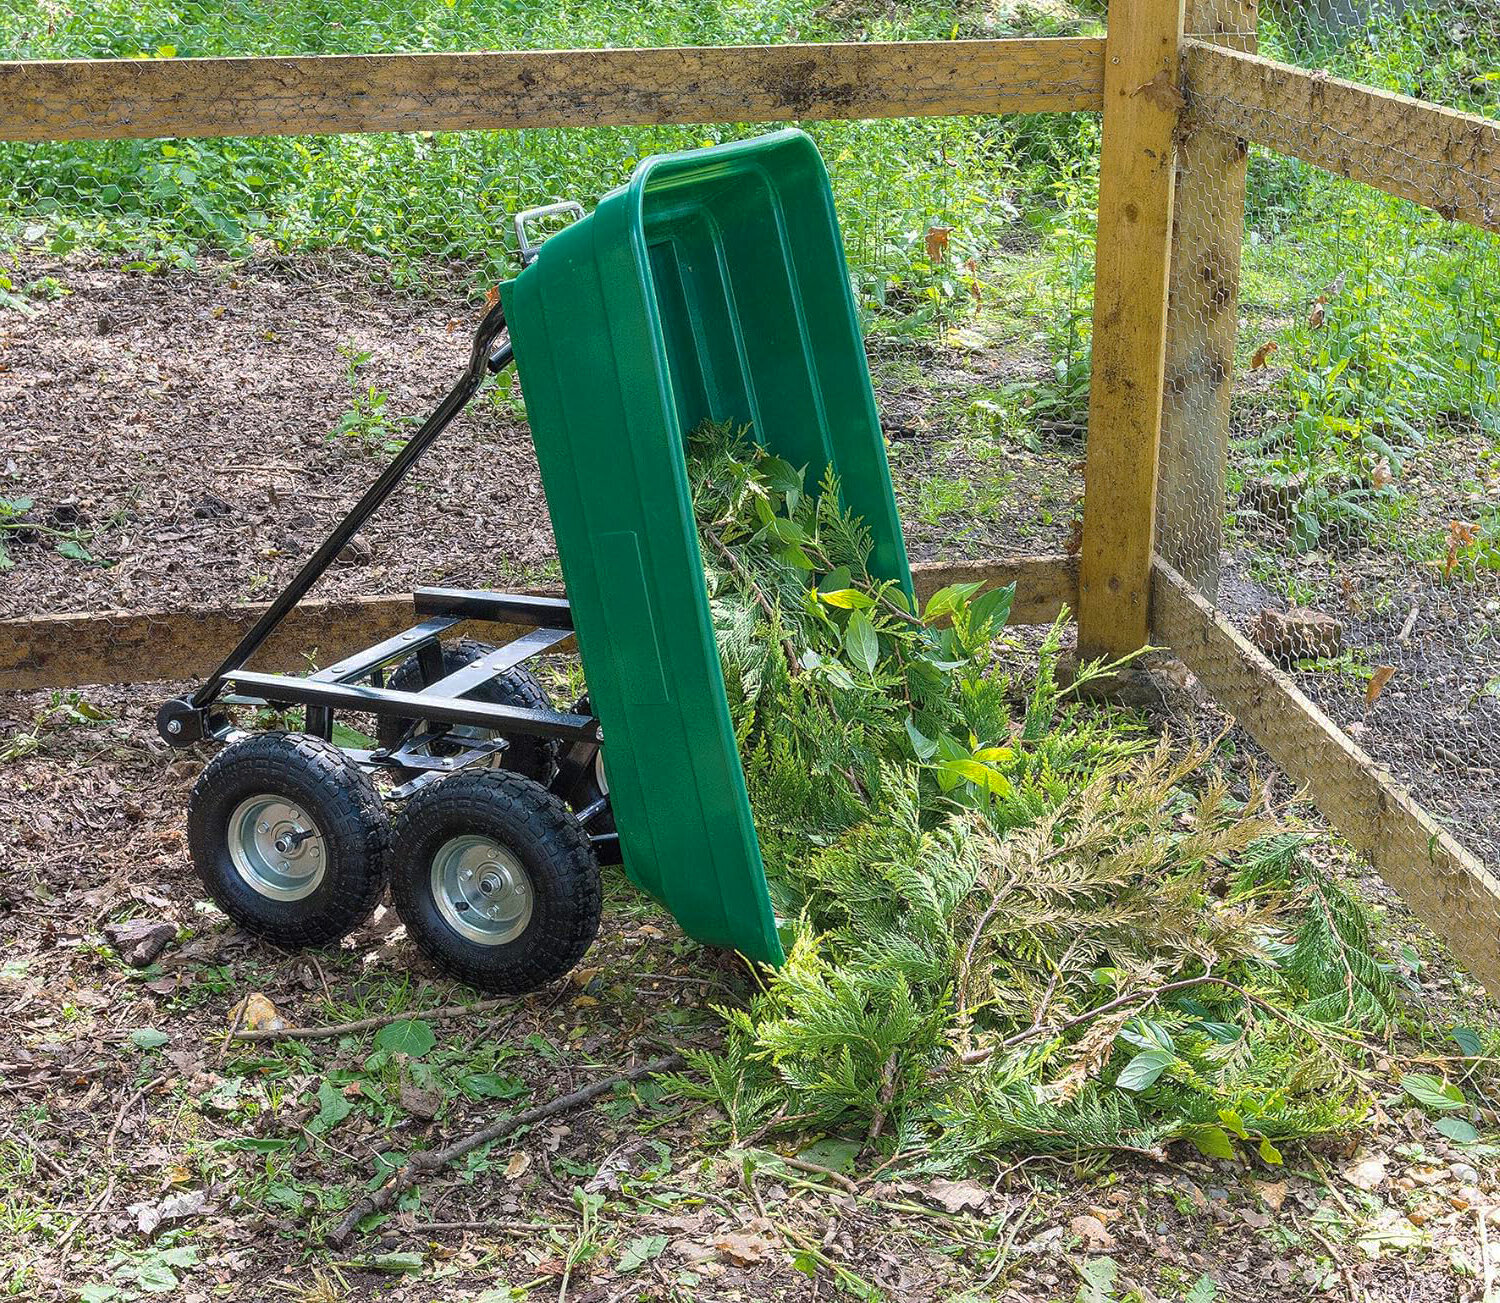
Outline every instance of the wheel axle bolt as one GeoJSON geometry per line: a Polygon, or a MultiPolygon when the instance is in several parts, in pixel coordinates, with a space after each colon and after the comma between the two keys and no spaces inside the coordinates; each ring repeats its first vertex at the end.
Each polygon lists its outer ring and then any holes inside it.
{"type": "Polygon", "coordinates": [[[181,735],[183,728],[182,721],[174,719],[167,722],[167,731],[173,735],[181,735]]]}

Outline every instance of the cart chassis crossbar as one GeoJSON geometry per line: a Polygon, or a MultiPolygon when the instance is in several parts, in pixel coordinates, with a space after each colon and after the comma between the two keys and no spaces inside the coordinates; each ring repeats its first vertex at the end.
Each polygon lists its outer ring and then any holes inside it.
{"type": "MultiPolygon", "coordinates": [[[[238,692],[279,705],[303,705],[440,723],[479,726],[502,732],[577,740],[599,741],[599,725],[592,717],[460,699],[442,694],[443,681],[420,693],[347,683],[332,683],[315,679],[236,670],[227,680],[238,692]]],[[[496,671],[480,676],[469,676],[469,692],[504,671],[496,671]]]]}

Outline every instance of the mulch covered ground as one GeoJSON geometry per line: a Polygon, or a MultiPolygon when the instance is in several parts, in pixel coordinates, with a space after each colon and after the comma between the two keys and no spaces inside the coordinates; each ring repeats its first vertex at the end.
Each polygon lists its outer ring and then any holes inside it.
{"type": "MultiPolygon", "coordinates": [[[[435,406],[467,362],[470,331],[483,311],[457,283],[437,281],[423,297],[392,292],[369,262],[342,256],[261,259],[153,275],[83,260],[25,262],[11,275],[16,284],[53,285],[0,314],[0,416],[6,436],[0,463],[0,497],[30,499],[37,524],[75,536],[97,565],[61,554],[53,532],[20,533],[10,544],[16,568],[0,579],[0,616],[263,600],[285,582],[389,458],[388,441],[401,438],[435,406]],[[348,434],[337,431],[350,412],[366,416],[348,434]]],[[[462,414],[318,592],[331,596],[407,591],[419,582],[485,585],[557,575],[551,533],[519,394],[507,373],[462,414]]],[[[1016,449],[1026,467],[980,461],[958,440],[968,391],[1012,373],[995,354],[877,344],[874,358],[915,556],[1059,550],[1068,534],[1079,480],[1076,449],[1052,458],[1016,449]],[[967,501],[974,487],[1004,471],[1013,475],[1012,491],[980,515],[967,501]],[[954,487],[934,499],[934,479],[954,487]]]]}
{"type": "MultiPolygon", "coordinates": [[[[206,903],[184,849],[182,810],[203,756],[167,751],[151,723],[165,686],[0,697],[0,1292],[37,1299],[574,1299],[1220,1299],[1479,1300],[1500,1275],[1500,1176],[1493,1147],[1454,1145],[1393,1086],[1364,1138],[1291,1149],[1283,1169],[1198,1160],[993,1161],[964,1179],[847,1168],[863,1137],[818,1137],[792,1166],[762,1137],[730,1143],[717,1112],[657,1082],[615,1091],[600,1105],[561,1114],[431,1178],[388,1219],[337,1252],[321,1242],[342,1211],[420,1140],[435,1144],[666,1051],[716,1043],[715,1003],[735,1003],[752,978],[731,960],[684,940],[672,921],[612,877],[601,940],[573,978],[520,1002],[438,1018],[431,1011],[475,998],[429,971],[388,912],[332,953],[286,954],[249,940],[206,903]],[[373,1017],[397,1027],[255,1042],[231,1039],[237,1005],[264,994],[286,1022],[318,1031],[373,1017]],[[137,969],[111,943],[111,925],[165,923],[162,952],[137,969]]],[[[14,567],[0,573],[0,614],[231,602],[269,596],[388,455],[334,429],[357,400],[391,418],[428,409],[462,365],[476,307],[453,285],[419,298],[394,295],[360,262],[298,259],[151,276],[81,261],[24,266],[16,283],[54,276],[65,293],[0,313],[0,497],[32,499],[36,531],[11,538],[14,567]],[[100,565],[58,551],[70,537],[100,565]]],[[[929,487],[937,479],[989,483],[997,464],[964,438],[966,395],[1015,374],[992,354],[876,345],[873,360],[914,555],[1059,550],[1070,532],[1078,448],[1009,449],[999,471],[1013,476],[1004,511],[956,512],[929,487]]],[[[481,585],[551,574],[552,546],[529,443],[508,392],[471,410],[323,593],[386,593],[437,580],[481,585]]],[[[1388,913],[1390,955],[1440,1022],[1483,1027],[1482,999],[1387,891],[1363,882],[1388,913]]],[[[1177,721],[1213,727],[1214,714],[1184,692],[1177,721]]],[[[1492,1125],[1498,1102],[1469,1083],[1492,1125]]]]}

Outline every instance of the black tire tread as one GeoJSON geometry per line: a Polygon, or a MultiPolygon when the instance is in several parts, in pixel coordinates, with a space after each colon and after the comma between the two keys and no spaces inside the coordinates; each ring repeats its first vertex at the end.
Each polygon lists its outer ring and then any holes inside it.
{"type": "Polygon", "coordinates": [[[339,748],[325,739],[301,733],[272,732],[250,735],[218,751],[195,783],[188,805],[187,829],[189,850],[201,878],[214,901],[242,928],[287,949],[333,944],[366,921],[379,903],[386,885],[391,826],[383,801],[371,778],[339,748]],[[329,864],[330,886],[301,901],[263,903],[260,915],[246,910],[244,902],[261,903],[234,891],[239,879],[218,854],[222,845],[227,856],[227,821],[236,803],[253,790],[289,793],[301,803],[317,807],[316,820],[327,844],[339,849],[339,865],[329,864]],[[303,792],[288,790],[288,775],[304,784],[303,792]]]}
{"type": "MultiPolygon", "coordinates": [[[[498,677],[483,689],[471,695],[473,700],[532,709],[552,709],[552,701],[547,691],[531,672],[518,665],[498,677]]],[[[560,743],[554,738],[515,737],[505,752],[504,765],[546,784],[555,772],[560,743]]],[[[442,644],[444,673],[452,673],[493,652],[495,647],[479,640],[464,638],[442,644]]],[[[404,659],[389,678],[386,686],[394,690],[417,692],[424,686],[419,658],[414,654],[404,659]]],[[[408,719],[384,716],[377,721],[377,742],[382,748],[395,746],[411,723],[408,719]]]]}
{"type": "Polygon", "coordinates": [[[588,837],[564,802],[529,778],[504,768],[463,772],[416,792],[395,822],[391,861],[393,901],[412,939],[436,968],[480,990],[514,993],[531,991],[569,972],[583,958],[597,935],[602,907],[602,887],[597,859],[588,837]],[[455,835],[460,829],[492,831],[525,861],[535,892],[532,922],[520,937],[504,946],[485,947],[470,943],[429,912],[431,851],[438,836],[455,835]]]}

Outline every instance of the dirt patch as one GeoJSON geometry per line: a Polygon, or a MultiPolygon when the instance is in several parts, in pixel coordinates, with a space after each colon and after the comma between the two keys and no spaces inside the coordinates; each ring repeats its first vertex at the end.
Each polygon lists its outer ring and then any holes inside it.
{"type": "MultiPolygon", "coordinates": [[[[260,991],[290,1023],[321,1026],[377,1015],[413,1020],[474,995],[433,975],[387,913],[335,950],[286,954],[251,941],[208,906],[183,850],[182,805],[203,757],[166,751],[155,738],[148,702],[102,690],[84,712],[60,709],[47,694],[4,699],[0,749],[9,754],[0,804],[0,1001],[8,1015],[0,1125],[0,1196],[10,1227],[0,1246],[0,1287],[35,1300],[237,1297],[244,1300],[495,1297],[804,1300],[842,1296],[927,1301],[964,1297],[1071,1302],[1091,1283],[1109,1286],[1095,1297],[1260,1299],[1279,1303],[1360,1293],[1373,1301],[1476,1299],[1484,1265],[1479,1222],[1500,1231],[1500,1191],[1492,1164],[1441,1137],[1392,1083],[1381,1087],[1382,1128],[1363,1139],[1288,1147],[1283,1167],[1202,1161],[1183,1145],[1170,1164],[1014,1159],[983,1164],[967,1179],[864,1163],[854,1184],[786,1164],[753,1139],[734,1149],[719,1114],[662,1083],[648,1083],[542,1125],[434,1178],[345,1252],[329,1253],[319,1238],[388,1163],[672,1048],[713,1046],[719,1033],[709,1004],[743,1000],[750,979],[734,960],[686,941],[667,917],[611,876],[601,939],[572,979],[512,1005],[430,1023],[432,1048],[381,1062],[376,1030],[304,1042],[228,1042],[234,1004],[260,991]],[[130,918],[169,922],[175,937],[147,969],[130,969],[106,941],[106,926],[130,918]]],[[[1418,998],[1438,1020],[1484,1026],[1473,988],[1453,979],[1439,950],[1391,903],[1392,949],[1406,936],[1429,960],[1418,998]]],[[[837,1165],[842,1137],[806,1157],[837,1165]]],[[[1466,1086],[1489,1109],[1481,1081],[1466,1086]]]]}
{"type": "MultiPolygon", "coordinates": [[[[63,296],[0,314],[0,417],[7,434],[0,494],[34,500],[33,516],[46,526],[77,532],[89,554],[111,564],[96,567],[59,555],[52,535],[11,547],[16,566],[0,580],[0,614],[234,602],[266,598],[284,583],[390,457],[386,442],[402,438],[436,403],[466,364],[470,330],[482,310],[451,284],[436,283],[427,297],[406,296],[374,282],[373,264],[345,257],[261,260],[153,275],[85,263],[27,264],[21,278],[55,277],[63,296]],[[365,414],[360,433],[333,433],[350,411],[365,414]]],[[[551,534],[529,438],[503,387],[462,414],[438,448],[371,525],[359,563],[333,570],[318,591],[327,596],[402,591],[424,581],[484,585],[545,570],[552,558],[551,534]]]]}
{"type": "MultiPolygon", "coordinates": [[[[58,296],[0,312],[0,420],[8,434],[0,469],[0,497],[32,499],[31,517],[44,529],[12,538],[13,569],[0,574],[0,615],[264,600],[279,589],[391,456],[388,446],[434,406],[466,364],[470,330],[482,311],[455,283],[436,282],[422,297],[381,285],[376,263],[344,256],[263,259],[156,275],[78,260],[26,263],[15,282],[56,281],[58,296]],[[69,536],[101,565],[64,555],[69,536]],[[351,421],[364,434],[334,432],[351,421]]],[[[922,347],[876,339],[870,351],[913,557],[1056,550],[1068,535],[1079,485],[1078,449],[1012,446],[989,433],[973,399],[1035,367],[1004,352],[922,347]]],[[[482,586],[557,576],[551,529],[518,393],[506,377],[468,408],[366,531],[349,564],[334,568],[316,590],[324,597],[397,592],[425,583],[482,586]]]]}

